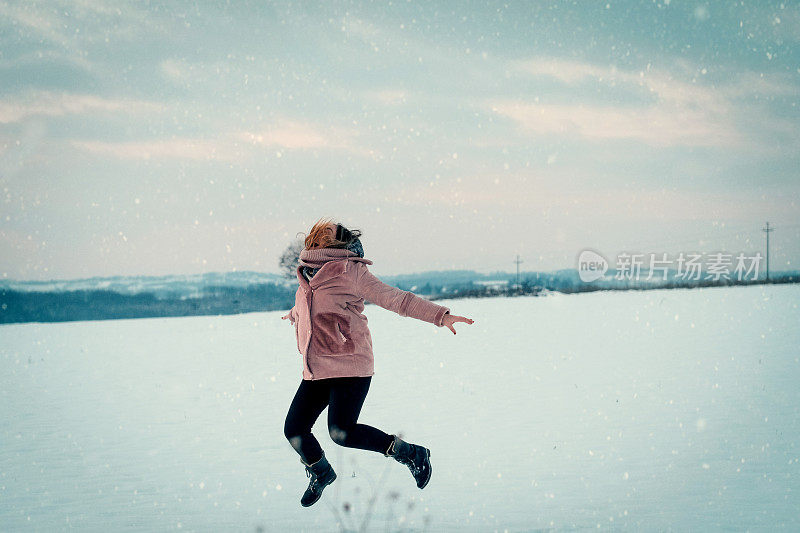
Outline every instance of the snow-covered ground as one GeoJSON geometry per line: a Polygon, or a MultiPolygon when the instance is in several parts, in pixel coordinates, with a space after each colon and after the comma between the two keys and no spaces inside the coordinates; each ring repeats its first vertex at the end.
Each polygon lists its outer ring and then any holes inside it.
{"type": "Polygon", "coordinates": [[[426,445],[432,452],[433,476],[426,490],[417,489],[407,468],[376,453],[338,447],[328,438],[324,411],[314,430],[339,476],[315,506],[303,509],[298,502],[308,482],[301,462],[282,434],[285,412],[302,377],[292,326],[277,312],[224,316],[0,326],[0,530],[168,531],[338,531],[342,521],[355,529],[369,513],[368,530],[489,531],[600,529],[689,531],[800,529],[800,285],[591,293],[545,297],[447,300],[452,312],[474,318],[475,325],[456,324],[457,334],[368,305],[377,369],[360,421],[426,445]]]}

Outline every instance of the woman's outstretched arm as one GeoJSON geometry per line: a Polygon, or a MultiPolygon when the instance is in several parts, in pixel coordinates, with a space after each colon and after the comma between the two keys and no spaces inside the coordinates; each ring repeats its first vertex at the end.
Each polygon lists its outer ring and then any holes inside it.
{"type": "Polygon", "coordinates": [[[356,295],[402,316],[407,316],[428,322],[440,327],[445,325],[443,321],[445,314],[449,313],[450,309],[420,297],[409,291],[405,291],[386,284],[371,273],[363,263],[359,263],[359,271],[355,289],[356,295]]]}

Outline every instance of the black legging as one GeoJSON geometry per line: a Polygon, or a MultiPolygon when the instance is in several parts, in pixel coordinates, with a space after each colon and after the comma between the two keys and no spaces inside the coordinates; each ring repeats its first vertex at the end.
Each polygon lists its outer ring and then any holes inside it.
{"type": "Polygon", "coordinates": [[[371,376],[365,377],[344,377],[315,380],[302,380],[288,411],[283,433],[306,464],[311,464],[322,458],[322,450],[318,442],[311,432],[312,427],[323,410],[328,406],[328,428],[331,439],[336,443],[343,446],[385,453],[393,441],[393,436],[371,426],[356,423],[371,382],[371,376]]]}

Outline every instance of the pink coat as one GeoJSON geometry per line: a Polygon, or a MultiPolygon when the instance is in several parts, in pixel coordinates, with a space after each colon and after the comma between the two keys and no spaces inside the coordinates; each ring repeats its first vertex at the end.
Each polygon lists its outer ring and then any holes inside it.
{"type": "Polygon", "coordinates": [[[301,272],[302,266],[298,266],[296,272],[300,286],[296,291],[295,305],[290,312],[290,319],[295,326],[298,350],[303,356],[303,380],[315,380],[337,377],[374,375],[374,362],[371,337],[366,316],[362,314],[365,299],[402,316],[409,316],[442,327],[444,314],[449,313],[449,308],[433,303],[414,294],[383,283],[366,268],[372,261],[360,257],[350,250],[337,248],[318,248],[311,250],[303,250],[300,255],[300,264],[320,269],[308,282],[301,272]]]}

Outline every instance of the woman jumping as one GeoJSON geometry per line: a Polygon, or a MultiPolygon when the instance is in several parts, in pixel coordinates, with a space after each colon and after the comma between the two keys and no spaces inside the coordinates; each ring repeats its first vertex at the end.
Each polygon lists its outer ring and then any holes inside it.
{"type": "Polygon", "coordinates": [[[289,442],[299,455],[310,481],[300,503],[306,507],[319,500],[325,487],[336,479],[336,475],[311,430],[322,411],[328,406],[328,429],[332,440],[339,445],[378,452],[408,466],[420,490],[427,485],[431,477],[430,450],[422,446],[405,442],[396,435],[386,433],[372,426],[356,423],[369,388],[374,369],[372,342],[366,316],[362,314],[365,299],[402,316],[408,316],[431,323],[439,327],[447,327],[456,335],[453,324],[457,322],[474,323],[472,319],[450,314],[449,308],[433,303],[414,294],[385,284],[368,271],[367,265],[373,262],[365,258],[358,229],[352,231],[327,219],[320,219],[306,236],[296,272],[299,283],[293,308],[282,319],[289,319],[295,327],[298,351],[303,355],[303,378],[290,406],[285,422],[284,433],[289,442]]]}

